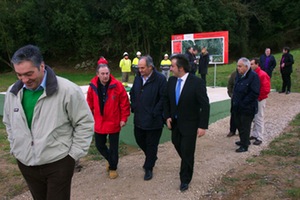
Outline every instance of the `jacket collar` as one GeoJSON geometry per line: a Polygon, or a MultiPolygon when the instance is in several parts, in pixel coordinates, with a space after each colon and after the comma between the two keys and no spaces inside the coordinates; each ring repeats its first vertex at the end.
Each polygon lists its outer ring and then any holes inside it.
{"type": "MultiPolygon", "coordinates": [[[[49,96],[50,96],[56,92],[58,88],[58,85],[57,78],[54,72],[50,67],[46,65],[45,68],[45,69],[47,72],[46,89],[46,95],[49,96]]],[[[23,83],[21,80],[18,80],[13,86],[10,91],[12,93],[15,95],[22,89],[24,84],[23,83]]]]}

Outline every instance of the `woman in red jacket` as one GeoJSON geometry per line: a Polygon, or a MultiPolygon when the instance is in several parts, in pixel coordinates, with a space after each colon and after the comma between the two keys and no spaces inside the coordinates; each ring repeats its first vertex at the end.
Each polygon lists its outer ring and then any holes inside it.
{"type": "Polygon", "coordinates": [[[106,170],[109,172],[109,177],[113,179],[118,177],[117,169],[118,161],[118,157],[119,134],[122,127],[126,125],[127,119],[130,114],[130,105],[128,97],[124,87],[121,82],[116,79],[110,74],[110,70],[105,59],[104,59],[98,64],[96,72],[97,75],[92,79],[88,90],[87,97],[87,101],[92,112],[94,117],[95,123],[94,127],[95,135],[95,143],[98,150],[108,162],[106,170]],[[106,146],[107,137],[109,140],[109,147],[106,146]]]}

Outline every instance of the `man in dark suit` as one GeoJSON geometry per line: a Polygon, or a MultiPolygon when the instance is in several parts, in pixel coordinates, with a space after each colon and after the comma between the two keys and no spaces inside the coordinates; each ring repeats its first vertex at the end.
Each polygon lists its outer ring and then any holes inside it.
{"type": "Polygon", "coordinates": [[[197,136],[200,137],[204,135],[205,131],[208,127],[210,107],[206,89],[204,81],[189,72],[190,68],[187,58],[183,54],[178,54],[171,57],[171,62],[172,64],[170,69],[173,73],[174,76],[170,77],[168,82],[164,100],[164,116],[168,127],[172,132],[172,142],[181,159],[180,178],[181,182],[180,186],[180,190],[183,191],[187,190],[193,174],[194,156],[197,136]]]}

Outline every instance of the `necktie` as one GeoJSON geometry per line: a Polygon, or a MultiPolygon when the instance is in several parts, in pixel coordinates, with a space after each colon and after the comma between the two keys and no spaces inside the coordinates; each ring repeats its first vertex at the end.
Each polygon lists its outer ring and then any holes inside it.
{"type": "Polygon", "coordinates": [[[176,105],[178,105],[179,98],[180,96],[180,92],[182,79],[178,78],[177,82],[176,91],[176,105]]]}

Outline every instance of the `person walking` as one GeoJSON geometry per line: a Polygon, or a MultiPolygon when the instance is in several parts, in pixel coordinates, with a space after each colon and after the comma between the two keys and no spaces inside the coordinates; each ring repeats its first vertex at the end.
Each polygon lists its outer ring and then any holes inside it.
{"type": "Polygon", "coordinates": [[[14,66],[15,71],[19,80],[8,88],[5,98],[3,121],[6,127],[10,144],[10,153],[16,158],[18,166],[27,184],[32,195],[33,199],[70,199],[71,183],[74,170],[75,162],[87,154],[90,144],[92,140],[94,120],[82,91],[78,86],[68,80],[55,75],[54,71],[50,67],[45,64],[41,52],[37,46],[30,45],[26,45],[15,52],[11,60],[14,66]]]}
{"type": "Polygon", "coordinates": [[[161,62],[160,65],[161,71],[162,69],[162,73],[166,78],[167,81],[168,79],[170,74],[170,70],[171,62],[169,59],[169,57],[167,53],[166,55],[165,53],[164,58],[161,62]]]}
{"type": "Polygon", "coordinates": [[[253,122],[253,128],[251,133],[250,140],[252,139],[256,140],[252,143],[255,145],[259,145],[261,144],[263,140],[264,128],[264,112],[266,105],[266,99],[268,98],[268,94],[270,93],[271,86],[270,82],[270,78],[268,74],[259,67],[259,60],[258,58],[254,58],[250,60],[251,69],[256,72],[259,78],[260,82],[260,90],[258,98],[258,110],[257,114],[255,114],[253,122]]]}
{"type": "Polygon", "coordinates": [[[121,128],[124,127],[130,114],[130,105],[128,97],[124,87],[121,82],[114,78],[111,74],[106,60],[102,60],[102,62],[98,62],[98,65],[96,71],[96,76],[92,79],[88,89],[87,96],[87,101],[90,108],[93,114],[95,122],[94,128],[95,132],[95,141],[96,147],[102,156],[106,159],[107,163],[106,169],[109,174],[109,178],[114,179],[118,177],[117,168],[119,156],[118,152],[119,150],[119,136],[121,128]],[[109,139],[109,147],[106,146],[107,138],[109,139]]]}
{"type": "Polygon", "coordinates": [[[180,173],[180,191],[184,191],[187,190],[192,179],[194,164],[194,156],[196,145],[196,138],[204,135],[207,128],[208,128],[210,108],[206,87],[204,81],[193,74],[189,73],[190,69],[188,60],[186,58],[184,54],[178,54],[171,57],[172,64],[170,69],[174,76],[170,77],[167,86],[164,99],[164,115],[167,126],[172,132],[172,142],[177,152],[181,159],[180,173]]]}
{"type": "Polygon", "coordinates": [[[153,168],[155,165],[157,158],[157,154],[159,141],[162,133],[163,123],[163,95],[166,84],[166,78],[160,73],[155,69],[152,58],[149,56],[143,56],[139,61],[138,65],[140,76],[136,76],[132,87],[130,91],[131,110],[134,114],[134,133],[135,139],[138,145],[143,151],[145,155],[145,160],[143,166],[145,171],[144,180],[148,180],[152,179],[153,175],[153,168]]]}
{"type": "Polygon", "coordinates": [[[121,59],[119,63],[119,67],[121,68],[122,76],[122,83],[125,87],[126,86],[128,85],[129,75],[131,71],[131,59],[130,61],[129,56],[127,52],[124,52],[123,54],[123,58],[121,59]]]}
{"type": "Polygon", "coordinates": [[[283,93],[290,94],[291,90],[291,74],[293,71],[292,66],[294,63],[293,55],[291,54],[290,53],[290,48],[288,47],[284,47],[283,49],[283,53],[280,62],[280,71],[282,78],[282,88],[280,92],[278,93],[283,93]]]}
{"type": "Polygon", "coordinates": [[[231,111],[233,115],[236,126],[239,132],[240,141],[236,141],[236,145],[241,146],[235,151],[239,153],[248,151],[248,147],[250,143],[249,137],[250,137],[251,126],[254,116],[257,112],[258,108],[258,99],[260,88],[260,83],[258,75],[250,68],[250,62],[247,58],[243,57],[238,60],[237,69],[238,73],[236,77],[232,101],[232,106],[231,111]]]}

